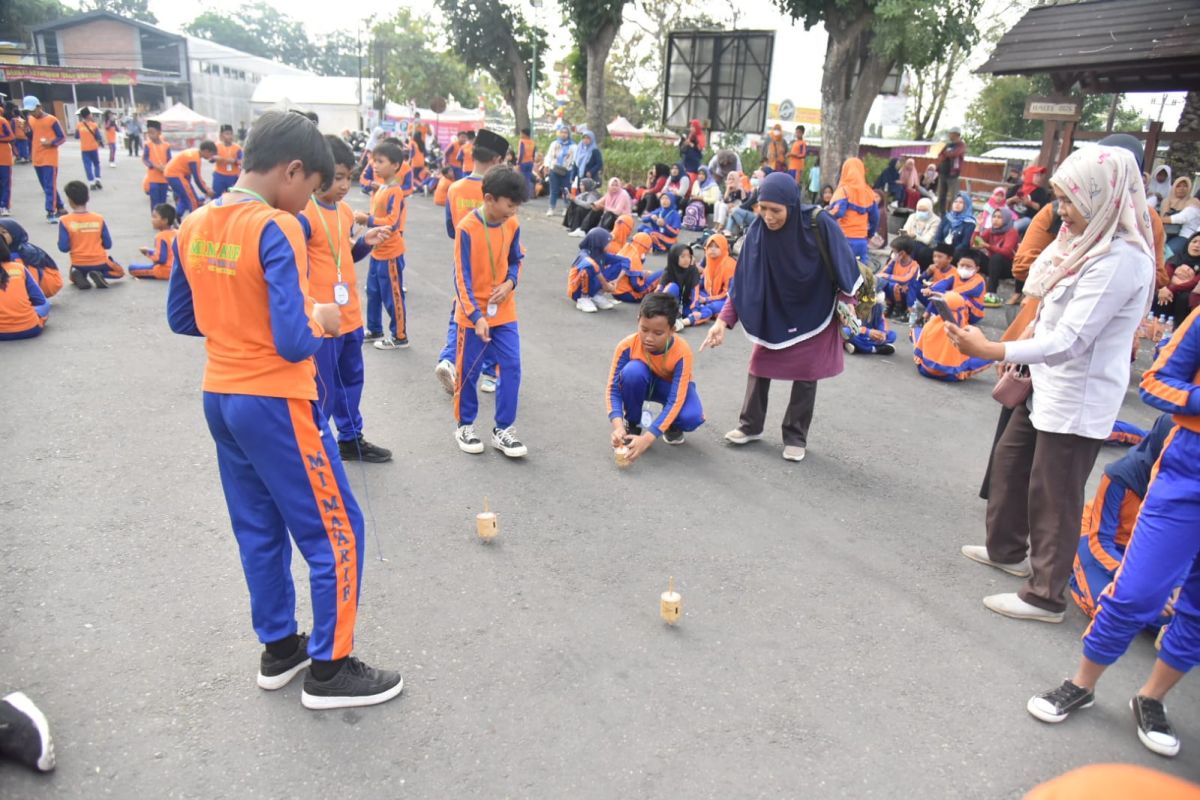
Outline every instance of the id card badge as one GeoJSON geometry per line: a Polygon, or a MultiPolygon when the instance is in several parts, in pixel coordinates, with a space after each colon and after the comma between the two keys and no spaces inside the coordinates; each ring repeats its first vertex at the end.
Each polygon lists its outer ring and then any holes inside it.
{"type": "Polygon", "coordinates": [[[347,283],[343,282],[339,282],[334,284],[334,290],[333,294],[335,303],[339,306],[346,306],[350,301],[350,291],[347,283]]]}
{"type": "Polygon", "coordinates": [[[498,305],[494,303],[489,303],[487,307],[487,317],[493,317],[497,314],[498,310],[498,305]]]}

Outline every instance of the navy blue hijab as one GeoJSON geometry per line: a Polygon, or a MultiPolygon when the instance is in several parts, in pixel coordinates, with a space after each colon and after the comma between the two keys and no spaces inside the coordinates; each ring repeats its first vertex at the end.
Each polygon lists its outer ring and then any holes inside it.
{"type": "Polygon", "coordinates": [[[25,266],[33,268],[40,272],[47,267],[58,269],[56,263],[51,256],[39,247],[31,243],[25,229],[15,220],[9,218],[0,220],[0,225],[7,230],[12,240],[9,248],[13,256],[21,258],[25,266]]]}
{"type": "Polygon", "coordinates": [[[862,279],[855,257],[835,220],[826,213],[817,218],[829,248],[836,287],[830,283],[829,271],[821,261],[815,232],[811,225],[813,206],[801,205],[798,189],[794,179],[786,173],[774,173],[764,178],[759,189],[759,201],[780,204],[787,208],[787,220],[779,231],[770,231],[761,218],[755,218],[747,232],[738,261],[737,275],[730,293],[736,312],[748,338],[769,349],[782,349],[811,338],[828,327],[836,308],[837,291],[852,295],[862,279]]]}
{"type": "Polygon", "coordinates": [[[588,255],[599,264],[603,265],[607,248],[612,238],[611,232],[599,227],[590,230],[581,241],[579,247],[580,253],[588,255]]]}

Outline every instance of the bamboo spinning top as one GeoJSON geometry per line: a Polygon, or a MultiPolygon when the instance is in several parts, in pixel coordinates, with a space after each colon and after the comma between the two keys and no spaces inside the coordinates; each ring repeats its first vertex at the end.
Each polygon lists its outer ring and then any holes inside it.
{"type": "Polygon", "coordinates": [[[664,621],[671,625],[675,625],[681,615],[681,598],[680,594],[674,591],[673,581],[673,577],[670,577],[668,590],[661,595],[660,608],[660,614],[664,621]]]}
{"type": "Polygon", "coordinates": [[[631,463],[629,456],[629,450],[627,446],[622,446],[614,449],[615,462],[618,467],[623,469],[629,467],[631,463]]]}
{"type": "Polygon", "coordinates": [[[482,541],[489,542],[495,538],[498,534],[498,519],[497,514],[489,510],[487,497],[485,495],[484,500],[484,511],[478,514],[476,518],[476,528],[478,536],[482,541]]]}

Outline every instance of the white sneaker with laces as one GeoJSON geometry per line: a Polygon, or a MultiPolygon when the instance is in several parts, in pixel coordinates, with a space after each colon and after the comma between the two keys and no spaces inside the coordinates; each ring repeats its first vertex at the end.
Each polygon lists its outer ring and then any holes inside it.
{"type": "Polygon", "coordinates": [[[472,454],[479,454],[484,452],[484,445],[475,432],[473,425],[462,425],[457,428],[455,436],[456,441],[460,449],[464,452],[472,454]]]}
{"type": "Polygon", "coordinates": [[[591,299],[596,308],[603,310],[609,310],[615,307],[615,304],[609,300],[605,294],[600,293],[591,297],[591,299]]]}
{"type": "Polygon", "coordinates": [[[989,559],[986,546],[967,545],[961,547],[961,554],[971,560],[993,567],[1020,578],[1029,578],[1032,573],[1031,566],[1028,558],[1016,564],[1003,564],[989,559]]]}
{"type": "Polygon", "coordinates": [[[498,383],[497,379],[489,375],[483,375],[481,378],[479,387],[480,391],[487,393],[495,393],[497,389],[498,383]]]}
{"type": "Polygon", "coordinates": [[[1050,612],[1023,601],[1016,593],[1003,593],[984,597],[983,602],[986,607],[994,612],[1010,618],[1045,622],[1050,623],[1061,623],[1064,618],[1064,612],[1050,612]]]}
{"type": "Polygon", "coordinates": [[[527,447],[518,439],[514,428],[512,426],[503,429],[493,428],[492,446],[511,458],[524,457],[528,452],[527,447]]]}
{"type": "Polygon", "coordinates": [[[454,364],[448,360],[441,360],[435,368],[435,375],[447,393],[453,395],[455,391],[456,377],[456,369],[454,364]]]}
{"type": "Polygon", "coordinates": [[[734,445],[743,445],[755,441],[762,440],[763,433],[753,434],[748,434],[744,432],[739,428],[735,428],[724,435],[725,440],[734,445]]]}
{"type": "Polygon", "coordinates": [[[576,309],[585,313],[596,313],[598,309],[592,298],[587,296],[581,296],[576,302],[576,309]]]}

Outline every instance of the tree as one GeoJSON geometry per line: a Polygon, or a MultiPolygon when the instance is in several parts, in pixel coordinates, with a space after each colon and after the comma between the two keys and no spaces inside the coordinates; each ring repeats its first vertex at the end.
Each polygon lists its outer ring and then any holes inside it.
{"type": "Polygon", "coordinates": [[[151,24],[157,24],[157,17],[148,9],[148,0],[86,0],[81,7],[83,11],[105,11],[151,24]]]}
{"type": "Polygon", "coordinates": [[[29,29],[37,25],[64,17],[69,12],[56,0],[4,0],[0,5],[0,40],[23,42],[29,42],[29,29]]]}
{"type": "Polygon", "coordinates": [[[945,0],[939,4],[920,0],[774,0],[778,6],[795,19],[803,20],[806,30],[822,22],[828,35],[821,85],[822,101],[821,156],[822,174],[836,177],[845,158],[857,154],[860,137],[872,104],[890,72],[899,65],[921,70],[956,42],[975,43],[979,35],[974,20],[984,0],[945,0]]]}
{"type": "Polygon", "coordinates": [[[937,130],[955,74],[961,64],[961,60],[966,50],[957,42],[952,44],[944,56],[939,56],[933,62],[923,69],[914,71],[911,96],[915,104],[910,114],[910,129],[914,139],[923,140],[933,135],[937,130]]]}
{"type": "MultiPolygon", "coordinates": [[[[1168,148],[1167,159],[1176,171],[1175,174],[1190,175],[1200,171],[1200,143],[1172,141],[1168,148]]],[[[1200,133],[1200,91],[1192,90],[1187,93],[1176,130],[1180,132],[1200,133]]]]}
{"type": "MultiPolygon", "coordinates": [[[[605,102],[608,109],[608,117],[624,116],[634,125],[638,127],[655,123],[658,118],[658,100],[649,94],[634,94],[630,87],[631,83],[617,71],[615,63],[610,63],[605,79],[605,102]]],[[[581,92],[585,85],[575,79],[564,112],[564,118],[569,121],[578,121],[586,118],[586,102],[581,92]]],[[[576,50],[572,50],[567,61],[569,72],[581,68],[585,61],[576,50]]]]}
{"type": "Polygon", "coordinates": [[[613,42],[622,24],[624,6],[628,0],[560,0],[575,44],[586,58],[586,80],[581,93],[586,102],[588,126],[597,138],[597,144],[607,137],[606,125],[608,121],[605,103],[605,85],[606,65],[613,42]]]}
{"type": "Polygon", "coordinates": [[[381,107],[388,97],[399,102],[411,101],[426,106],[436,97],[453,97],[463,106],[474,107],[476,100],[467,68],[453,53],[435,48],[436,38],[427,18],[414,19],[408,9],[400,9],[391,19],[375,24],[372,30],[372,61],[376,103],[381,107]]]}
{"type": "Polygon", "coordinates": [[[310,58],[316,52],[306,31],[300,22],[260,0],[232,14],[204,11],[184,28],[185,32],[248,53],[275,60],[301,68],[307,68],[310,58]]]}
{"type": "Polygon", "coordinates": [[[346,31],[335,30],[321,38],[320,42],[312,51],[306,60],[308,68],[321,75],[336,76],[354,76],[358,74],[359,58],[359,42],[353,34],[346,31]]]}
{"type": "Polygon", "coordinates": [[[506,100],[514,112],[517,130],[529,127],[528,104],[532,77],[531,72],[534,53],[546,51],[545,31],[530,25],[518,11],[499,0],[438,0],[450,28],[450,36],[460,57],[470,69],[482,69],[492,77],[503,92],[506,100]]]}

